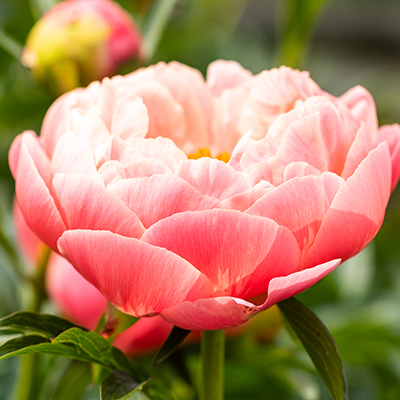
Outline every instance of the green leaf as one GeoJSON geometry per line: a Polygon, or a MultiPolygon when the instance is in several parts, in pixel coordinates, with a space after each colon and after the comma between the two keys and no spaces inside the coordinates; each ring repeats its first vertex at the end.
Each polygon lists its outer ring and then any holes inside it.
{"type": "Polygon", "coordinates": [[[170,356],[179,346],[188,335],[192,331],[188,330],[182,329],[178,327],[174,326],[169,336],[161,348],[157,353],[152,361],[151,366],[154,366],[160,363],[170,356]]]}
{"type": "Polygon", "coordinates": [[[0,346],[0,357],[2,356],[16,351],[29,346],[32,346],[49,341],[41,335],[25,335],[10,340],[6,342],[0,346]]]}
{"type": "MultiPolygon", "coordinates": [[[[50,338],[55,337],[69,329],[78,326],[71,322],[58,316],[46,314],[32,312],[20,311],[0,319],[0,327],[15,329],[25,331],[27,330],[42,334],[50,338]]],[[[79,327],[80,329],[85,330],[85,328],[79,327]]]]}
{"type": "Polygon", "coordinates": [[[278,306],[310,357],[317,371],[334,400],[342,400],[347,398],[347,390],[342,362],[335,342],[331,334],[328,330],[314,313],[299,301],[293,298],[290,298],[278,303],[278,306]]]}
{"type": "Polygon", "coordinates": [[[138,390],[142,389],[146,382],[138,383],[131,375],[124,371],[120,370],[114,370],[101,384],[100,392],[100,396],[101,400],[124,400],[129,398],[132,394],[138,390]]]}
{"type": "Polygon", "coordinates": [[[52,345],[62,344],[72,346],[78,350],[80,354],[85,354],[91,361],[112,369],[121,369],[131,374],[140,381],[147,379],[149,375],[147,371],[144,371],[143,367],[139,367],[136,363],[128,361],[125,355],[118,349],[112,346],[109,341],[105,339],[101,336],[94,332],[85,332],[78,328],[73,328],[65,332],[64,332],[52,341],[52,345]]]}
{"type": "Polygon", "coordinates": [[[3,349],[0,360],[19,355],[33,353],[44,353],[67,357],[76,360],[99,364],[110,370],[118,369],[123,370],[128,373],[139,382],[143,382],[148,379],[149,375],[148,371],[143,367],[133,361],[129,361],[121,351],[112,346],[110,342],[97,334],[98,333],[84,331],[78,328],[72,328],[58,335],[55,339],[48,341],[43,336],[37,335],[24,335],[19,338],[13,339],[3,344],[0,349],[3,349]]]}
{"type": "Polygon", "coordinates": [[[0,336],[18,335],[22,334],[23,332],[21,330],[10,328],[0,328],[0,336]]]}

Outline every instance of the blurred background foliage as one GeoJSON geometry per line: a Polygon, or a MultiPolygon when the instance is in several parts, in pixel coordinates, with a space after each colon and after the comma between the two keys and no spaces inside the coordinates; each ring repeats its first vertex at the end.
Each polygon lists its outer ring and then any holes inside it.
{"type": "MultiPolygon", "coordinates": [[[[173,3],[172,13],[150,62],[177,60],[197,68],[205,73],[208,63],[219,58],[236,60],[254,73],[282,64],[309,70],[312,78],[324,89],[338,96],[356,84],[364,85],[375,98],[380,124],[400,123],[400,1],[394,0],[179,0],[173,3]]],[[[398,400],[400,394],[400,188],[392,196],[383,227],[374,242],[358,256],[344,264],[321,282],[298,297],[315,311],[332,332],[345,366],[351,400],[398,400]]],[[[271,323],[261,317],[248,331],[227,342],[226,399],[314,400],[331,398],[323,386],[305,352],[286,330],[282,329],[278,335],[271,335],[271,323]]],[[[0,317],[21,308],[21,300],[26,294],[14,267],[20,260],[14,245],[11,218],[11,207],[14,185],[8,166],[7,153],[13,138],[25,129],[39,130],[45,113],[54,98],[38,85],[18,60],[0,47],[0,317]]],[[[98,387],[90,385],[90,366],[71,360],[42,357],[38,370],[44,371],[46,379],[38,385],[38,400],[82,398],[87,400],[98,398],[98,387]]],[[[198,344],[191,343],[178,351],[169,361],[154,368],[154,374],[175,392],[177,399],[194,399],[198,366],[198,344]]],[[[29,31],[42,11],[53,4],[54,0],[0,0],[0,41],[7,48],[7,34],[23,45],[29,31]]],[[[11,400],[19,359],[0,361],[0,400],[11,400]]],[[[145,31],[156,2],[150,0],[119,0],[120,4],[134,15],[137,22],[145,31]]],[[[148,365],[151,358],[144,358],[143,362],[148,365]]]]}

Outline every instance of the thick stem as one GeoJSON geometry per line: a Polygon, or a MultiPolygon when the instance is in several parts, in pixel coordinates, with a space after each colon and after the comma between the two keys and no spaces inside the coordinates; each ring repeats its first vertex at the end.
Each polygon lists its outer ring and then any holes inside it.
{"type": "Polygon", "coordinates": [[[201,368],[200,391],[199,395],[200,400],[223,400],[224,396],[224,367],[225,345],[225,334],[224,330],[217,330],[213,331],[202,331],[201,354],[201,368]]]}

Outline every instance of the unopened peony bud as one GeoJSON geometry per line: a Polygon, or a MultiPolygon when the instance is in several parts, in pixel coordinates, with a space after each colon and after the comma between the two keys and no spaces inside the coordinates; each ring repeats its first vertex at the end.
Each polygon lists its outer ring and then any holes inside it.
{"type": "Polygon", "coordinates": [[[22,59],[23,64],[30,68],[35,78],[40,82],[49,87],[51,91],[58,95],[80,86],[85,86],[92,81],[113,74],[122,63],[143,57],[143,50],[141,33],[128,13],[123,10],[117,3],[107,0],[67,0],[58,4],[48,11],[35,25],[28,36],[22,59]]]}

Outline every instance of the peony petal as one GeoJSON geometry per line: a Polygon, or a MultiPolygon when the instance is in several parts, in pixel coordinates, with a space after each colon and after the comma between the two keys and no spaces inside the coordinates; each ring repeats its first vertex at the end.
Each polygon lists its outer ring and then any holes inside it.
{"type": "Polygon", "coordinates": [[[84,92],[84,89],[80,88],[64,94],[57,99],[50,107],[45,116],[41,130],[41,136],[43,147],[49,157],[52,157],[53,152],[58,140],[61,136],[72,128],[71,113],[72,108],[74,107],[80,94],[84,92]]]}
{"type": "Polygon", "coordinates": [[[115,195],[83,174],[56,174],[53,180],[54,190],[61,214],[66,225],[70,229],[79,229],[108,230],[129,237],[140,238],[145,230],[137,216],[115,195]]]}
{"type": "Polygon", "coordinates": [[[243,133],[251,129],[253,130],[253,138],[259,139],[265,136],[270,126],[279,115],[292,109],[297,99],[303,100],[309,97],[320,94],[322,91],[314,81],[309,76],[308,72],[302,72],[285,67],[262,72],[252,80],[251,87],[248,98],[244,104],[242,113],[240,117],[239,124],[240,131],[243,133]]]}
{"type": "Polygon", "coordinates": [[[192,301],[199,297],[208,297],[211,293],[210,283],[207,278],[186,261],[165,249],[153,246],[133,238],[128,238],[106,231],[91,231],[78,230],[65,232],[58,242],[61,253],[66,256],[79,272],[105,295],[117,308],[126,313],[137,316],[150,316],[160,313],[163,309],[172,307],[184,301],[192,301]]]}
{"type": "Polygon", "coordinates": [[[71,131],[70,131],[61,136],[55,147],[51,164],[53,174],[58,173],[81,173],[86,175],[98,183],[103,185],[103,181],[97,170],[95,165],[93,152],[87,143],[78,139],[71,131]]]}
{"type": "Polygon", "coordinates": [[[183,145],[186,138],[186,125],[184,111],[181,105],[173,97],[169,89],[160,83],[155,81],[146,81],[137,83],[133,88],[133,91],[142,98],[147,108],[149,117],[149,126],[146,137],[153,138],[160,136],[166,137],[172,139],[179,146],[183,145]]]}
{"type": "Polygon", "coordinates": [[[171,174],[160,174],[145,178],[138,178],[122,180],[115,184],[108,187],[109,191],[115,194],[139,217],[145,228],[147,228],[159,220],[170,216],[177,213],[188,211],[199,211],[216,208],[222,208],[221,203],[216,199],[203,195],[185,181],[171,174]]]}
{"type": "Polygon", "coordinates": [[[360,163],[364,160],[370,151],[376,147],[377,142],[377,138],[376,131],[367,130],[364,123],[362,123],[348,152],[344,169],[341,175],[344,179],[348,179],[354,172],[357,168],[360,163]]]}
{"type": "Polygon", "coordinates": [[[249,190],[250,186],[242,174],[234,171],[232,167],[223,162],[212,158],[204,157],[197,160],[193,160],[181,161],[178,167],[176,174],[198,190],[201,194],[213,197],[219,200],[223,200],[240,193],[249,190]]]}
{"type": "Polygon", "coordinates": [[[324,173],[321,177],[315,176],[308,176],[301,178],[295,178],[286,182],[273,190],[269,192],[245,212],[252,215],[257,215],[271,219],[275,221],[280,225],[287,227],[294,235],[303,254],[306,252],[313,242],[327,211],[329,208],[338,190],[344,183],[343,179],[332,173],[324,173]]]}
{"type": "Polygon", "coordinates": [[[234,88],[246,82],[253,76],[251,72],[242,67],[240,64],[235,61],[217,60],[208,65],[206,77],[207,85],[215,96],[219,96],[224,90],[234,88]]]}
{"type": "Polygon", "coordinates": [[[57,240],[66,228],[63,222],[48,188],[44,180],[38,170],[37,165],[40,164],[41,170],[51,172],[50,165],[38,143],[32,135],[28,134],[23,136],[19,146],[11,148],[13,152],[19,150],[19,155],[10,155],[14,160],[18,159],[18,165],[16,169],[16,197],[22,213],[28,225],[42,241],[57,252],[57,240]],[[41,160],[36,164],[34,157],[41,160]]]}
{"type": "Polygon", "coordinates": [[[303,177],[312,175],[316,176],[320,176],[321,175],[321,171],[315,168],[308,164],[309,163],[298,161],[300,162],[293,162],[286,166],[285,170],[284,171],[284,180],[285,182],[296,177],[303,177]]]}
{"type": "Polygon", "coordinates": [[[386,141],[388,143],[392,161],[392,192],[396,186],[399,179],[400,173],[400,127],[397,123],[392,125],[386,125],[381,127],[378,132],[378,142],[386,141]]]}
{"type": "Polygon", "coordinates": [[[377,148],[373,150],[359,166],[355,172],[338,191],[322,223],[313,245],[304,261],[304,268],[336,258],[341,258],[345,260],[361,251],[375,236],[382,223],[390,193],[391,183],[391,166],[389,150],[386,143],[381,143],[377,148]]]}
{"type": "Polygon", "coordinates": [[[243,212],[249,208],[258,200],[271,190],[273,190],[273,186],[268,184],[267,182],[262,182],[266,184],[263,188],[261,184],[247,191],[231,197],[227,199],[222,201],[224,208],[236,210],[243,212]]]}
{"type": "Polygon", "coordinates": [[[365,130],[369,131],[369,135],[372,135],[376,131],[378,127],[378,123],[376,110],[375,103],[370,93],[363,87],[359,86],[355,86],[346,92],[345,94],[338,98],[338,103],[344,103],[351,113],[356,119],[359,123],[364,122],[365,130]]]}
{"type": "Polygon", "coordinates": [[[320,113],[315,113],[310,115],[304,116],[301,120],[293,122],[286,130],[282,140],[281,144],[276,153],[273,170],[273,183],[276,186],[282,183],[286,166],[293,162],[305,162],[317,169],[323,172],[328,170],[328,165],[327,152],[322,139],[321,132],[320,113]]]}
{"type": "Polygon", "coordinates": [[[190,302],[184,302],[174,307],[169,308],[161,312],[160,316],[174,325],[186,330],[212,330],[223,329],[237,326],[246,322],[257,313],[257,306],[249,302],[232,297],[217,297],[213,298],[203,298],[190,302]]]}
{"type": "Polygon", "coordinates": [[[268,297],[264,304],[258,306],[248,301],[231,297],[222,297],[199,299],[192,302],[186,302],[170,308],[163,311],[160,315],[168,321],[177,326],[183,329],[194,330],[208,330],[223,329],[243,324],[258,313],[285,299],[297,294],[305,290],[317,282],[333,270],[340,264],[340,260],[334,260],[327,263],[282,277],[273,278],[270,282],[268,289],[268,297]]]}
{"type": "Polygon", "coordinates": [[[207,276],[214,285],[216,293],[238,297],[251,297],[265,292],[269,281],[272,277],[286,275],[297,269],[299,260],[299,249],[292,234],[285,228],[281,227],[271,220],[254,216],[246,215],[235,210],[216,210],[178,214],[160,221],[147,230],[143,236],[142,240],[153,245],[163,247],[182,257],[207,276]]]}
{"type": "Polygon", "coordinates": [[[259,311],[264,310],[283,300],[298,294],[312,286],[335,269],[342,261],[341,259],[336,259],[292,274],[284,277],[278,277],[271,280],[268,289],[268,295],[265,303],[259,306],[259,311]]]}

